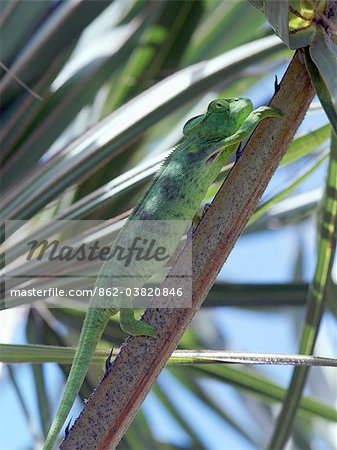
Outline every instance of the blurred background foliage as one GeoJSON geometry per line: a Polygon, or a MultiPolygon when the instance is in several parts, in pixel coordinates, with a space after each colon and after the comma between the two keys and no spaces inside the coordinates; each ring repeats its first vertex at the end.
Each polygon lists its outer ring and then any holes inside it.
{"type": "MultiPolygon", "coordinates": [[[[280,79],[293,53],[277,38],[261,13],[246,1],[190,0],[38,1],[2,0],[0,4],[1,41],[1,106],[2,122],[1,145],[2,172],[1,227],[3,234],[5,220],[26,220],[25,226],[17,223],[3,244],[1,258],[17,269],[21,267],[22,239],[63,233],[62,226],[46,229],[44,219],[111,219],[108,224],[118,222],[132,208],[171,147],[181,139],[181,127],[187,119],[201,112],[216,97],[242,96],[251,98],[256,106],[267,104],[273,94],[275,73],[280,79]]],[[[295,353],[303,317],[308,285],[312,278],[315,261],[315,214],[321,201],[329,151],[330,125],[316,98],[297,136],[273,179],[254,216],[198,315],[181,341],[181,349],[225,349],[295,353]]],[[[217,364],[178,366],[165,369],[119,447],[134,449],[177,448],[262,448],[266,446],[291,374],[289,368],[244,368],[217,364]]],[[[8,366],[1,373],[2,406],[0,448],[37,448],[49,428],[69,365],[60,363],[57,370],[54,365],[8,366]],[[13,431],[20,425],[20,436],[13,431]]],[[[24,299],[16,304],[5,303],[2,284],[2,329],[1,342],[44,344],[63,346],[75,345],[85,312],[75,301],[53,298],[35,308],[24,299]],[[11,309],[19,303],[26,307],[11,309]]],[[[336,384],[333,369],[316,368],[311,371],[307,390],[301,402],[289,449],[336,449],[336,384]]],[[[316,351],[323,356],[336,356],[336,280],[329,275],[326,293],[328,308],[325,314],[316,351]]],[[[102,347],[106,349],[120,345],[125,337],[113,319],[103,335],[102,347]]],[[[102,364],[93,365],[81,391],[81,399],[87,399],[103,372],[102,364]]],[[[82,404],[78,400],[72,417],[77,415],[82,404]]],[[[208,200],[215,194],[217,184],[209,190],[208,200]]],[[[217,182],[222,182],[227,166],[217,182]]]]}

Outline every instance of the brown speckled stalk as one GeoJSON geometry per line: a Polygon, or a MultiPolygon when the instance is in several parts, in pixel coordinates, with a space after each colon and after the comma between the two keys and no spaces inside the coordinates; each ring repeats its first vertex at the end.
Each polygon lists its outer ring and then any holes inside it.
{"type": "Polygon", "coordinates": [[[243,156],[228,177],[198,228],[193,243],[193,290],[192,307],[187,309],[153,309],[146,312],[144,319],[155,327],[158,333],[157,339],[142,337],[129,337],[122,348],[109,373],[101,382],[66,439],[61,446],[61,450],[91,449],[112,449],[116,447],[131,422],[142,402],[164,366],[196,312],[201,306],[219,271],[250,217],[302,120],[314,94],[311,84],[304,65],[301,60],[301,54],[297,51],[283,79],[279,90],[273,99],[272,106],[281,110],[285,115],[285,120],[271,119],[261,123],[248,143],[243,156]]]}

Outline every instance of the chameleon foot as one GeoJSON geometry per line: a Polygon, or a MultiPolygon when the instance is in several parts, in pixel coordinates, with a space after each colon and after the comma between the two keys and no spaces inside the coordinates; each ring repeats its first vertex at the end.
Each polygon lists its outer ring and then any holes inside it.
{"type": "Polygon", "coordinates": [[[120,308],[120,325],[122,330],[128,334],[135,336],[145,336],[156,337],[156,332],[154,328],[150,325],[140,320],[135,319],[134,313],[132,308],[120,308]]]}
{"type": "Polygon", "coordinates": [[[209,203],[207,203],[202,206],[199,207],[196,213],[193,218],[192,223],[192,231],[194,232],[197,227],[201,221],[203,217],[212,204],[209,203]]]}

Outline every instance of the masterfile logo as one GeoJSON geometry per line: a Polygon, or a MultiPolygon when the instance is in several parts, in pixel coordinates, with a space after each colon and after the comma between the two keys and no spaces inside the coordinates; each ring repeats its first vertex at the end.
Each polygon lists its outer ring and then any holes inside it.
{"type": "Polygon", "coordinates": [[[35,240],[28,242],[27,245],[30,249],[26,258],[29,262],[33,259],[41,261],[45,255],[49,261],[86,261],[93,261],[97,259],[103,262],[113,259],[124,262],[124,266],[128,268],[133,258],[137,261],[148,261],[153,259],[158,262],[168,260],[170,256],[165,247],[158,245],[156,239],[145,239],[141,237],[134,237],[129,247],[125,248],[117,244],[113,247],[106,246],[100,247],[100,242],[96,241],[87,248],[84,243],[77,248],[67,245],[63,246],[57,239],[50,242],[46,240],[39,241],[35,240]]]}
{"type": "Polygon", "coordinates": [[[191,300],[192,250],[191,241],[191,223],[187,221],[134,221],[122,221],[118,222],[96,221],[55,221],[34,223],[34,228],[27,221],[10,221],[6,223],[6,231],[8,246],[5,253],[5,261],[6,269],[2,272],[5,280],[6,304],[17,305],[38,301],[47,301],[55,306],[62,305],[70,299],[80,301],[87,305],[93,297],[98,299],[97,307],[130,307],[134,306],[147,307],[157,296],[165,299],[153,306],[157,307],[187,307],[191,300]],[[186,255],[184,262],[176,271],[174,264],[178,255],[186,255]],[[170,288],[161,289],[162,281],[171,277],[170,288]]]}

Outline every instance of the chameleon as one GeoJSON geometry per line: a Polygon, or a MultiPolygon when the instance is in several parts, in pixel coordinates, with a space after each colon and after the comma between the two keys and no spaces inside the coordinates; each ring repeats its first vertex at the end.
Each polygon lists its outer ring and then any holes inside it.
{"type": "MultiPolygon", "coordinates": [[[[254,110],[251,100],[243,98],[219,98],[210,103],[205,113],[192,118],[183,126],[183,140],[175,146],[170,154],[159,170],[140,201],[131,214],[120,232],[127,234],[132,220],[158,220],[162,221],[179,220],[192,221],[196,214],[208,190],[231,155],[242,141],[249,137],[259,122],[265,118],[282,116],[282,112],[267,106],[262,106],[254,110]]],[[[59,434],[67,418],[86,375],[98,343],[111,317],[120,311],[120,327],[126,333],[135,336],[149,336],[155,338],[156,333],[153,327],[141,320],[136,320],[132,306],[121,303],[122,307],[96,307],[101,300],[94,295],[90,301],[81,331],[76,352],[60,403],[43,448],[49,450],[55,446],[59,434]]],[[[103,262],[96,281],[98,287],[107,286],[104,277],[115,272],[114,259],[103,262]]]]}

